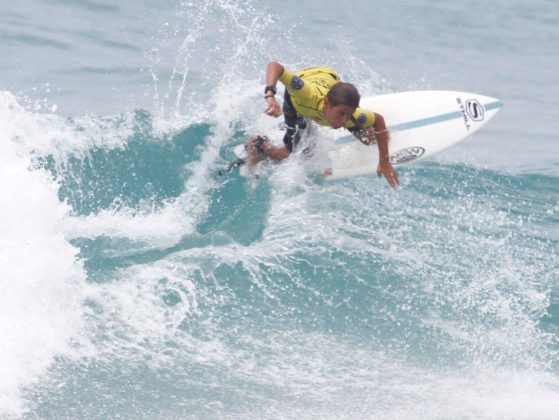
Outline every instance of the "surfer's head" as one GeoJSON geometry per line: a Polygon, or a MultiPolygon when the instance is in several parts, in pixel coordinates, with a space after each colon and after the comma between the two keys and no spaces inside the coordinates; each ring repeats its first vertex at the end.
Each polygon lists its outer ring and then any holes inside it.
{"type": "Polygon", "coordinates": [[[352,84],[343,82],[338,82],[331,88],[324,99],[323,112],[333,128],[341,128],[350,119],[358,106],[359,106],[360,96],[356,88],[352,84]]]}

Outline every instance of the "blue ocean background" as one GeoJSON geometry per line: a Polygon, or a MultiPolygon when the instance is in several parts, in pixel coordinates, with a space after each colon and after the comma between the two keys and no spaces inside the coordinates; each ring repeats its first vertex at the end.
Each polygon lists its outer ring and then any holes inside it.
{"type": "Polygon", "coordinates": [[[559,75],[559,4],[554,1],[355,1],[347,4],[331,1],[202,0],[198,1],[21,0],[0,5],[0,419],[559,419],[559,75]],[[433,89],[469,91],[498,98],[506,104],[496,117],[472,137],[436,157],[400,168],[402,187],[397,193],[375,175],[330,183],[312,178],[299,158],[263,170],[259,178],[241,178],[236,170],[221,177],[215,175],[234,157],[233,148],[256,131],[281,139],[278,121],[265,116],[262,98],[266,63],[273,58],[294,69],[310,65],[332,65],[365,96],[410,90],[433,89]]]}

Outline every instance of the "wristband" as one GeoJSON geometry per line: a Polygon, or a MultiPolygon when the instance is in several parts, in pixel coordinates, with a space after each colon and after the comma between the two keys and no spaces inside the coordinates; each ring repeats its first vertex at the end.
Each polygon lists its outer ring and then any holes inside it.
{"type": "Polygon", "coordinates": [[[268,91],[271,91],[274,96],[276,95],[277,91],[276,87],[273,85],[267,85],[265,88],[264,92],[265,94],[266,95],[268,91]]]}

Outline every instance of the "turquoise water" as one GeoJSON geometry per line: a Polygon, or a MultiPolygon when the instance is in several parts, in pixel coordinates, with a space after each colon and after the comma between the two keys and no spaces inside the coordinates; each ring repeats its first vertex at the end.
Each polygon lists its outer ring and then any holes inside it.
{"type": "Polygon", "coordinates": [[[2,6],[0,56],[0,273],[0,418],[47,419],[69,418],[426,419],[550,419],[559,416],[559,187],[557,99],[559,80],[556,74],[559,7],[553,2],[446,2],[355,2],[343,9],[335,2],[202,1],[190,2],[26,1],[2,6]],[[396,193],[374,176],[336,182],[319,182],[307,173],[308,163],[297,158],[264,170],[258,179],[216,173],[233,158],[233,148],[257,130],[278,139],[277,122],[263,115],[262,92],[265,65],[272,58],[295,68],[311,64],[330,64],[367,95],[418,89],[467,90],[501,99],[506,106],[476,135],[433,159],[401,167],[402,188],[396,193]]]}

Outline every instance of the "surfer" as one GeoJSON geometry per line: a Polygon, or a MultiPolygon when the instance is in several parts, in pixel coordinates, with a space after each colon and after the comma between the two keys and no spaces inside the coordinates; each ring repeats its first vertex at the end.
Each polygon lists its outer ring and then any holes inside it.
{"type": "Polygon", "coordinates": [[[340,81],[339,75],[334,70],[327,67],[310,67],[294,73],[275,61],[270,61],[267,66],[266,83],[264,91],[264,98],[267,104],[266,114],[273,117],[284,115],[286,130],[283,140],[284,146],[273,146],[266,136],[257,135],[250,138],[246,143],[249,164],[254,165],[264,158],[280,161],[288,157],[297,146],[310,121],[337,129],[343,127],[349,130],[358,139],[365,144],[377,143],[379,151],[379,161],[377,172],[378,177],[384,176],[394,190],[399,186],[399,177],[389,160],[388,146],[389,136],[383,117],[379,114],[359,107],[360,96],[356,88],[351,84],[340,81]],[[282,110],[275,97],[277,93],[276,86],[278,80],[286,86],[282,110]]]}

